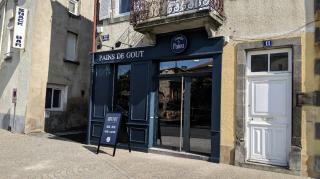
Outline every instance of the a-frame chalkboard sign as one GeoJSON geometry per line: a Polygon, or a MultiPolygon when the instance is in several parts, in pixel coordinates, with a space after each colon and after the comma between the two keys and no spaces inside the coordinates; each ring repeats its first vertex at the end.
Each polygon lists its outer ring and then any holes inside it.
{"type": "MultiPolygon", "coordinates": [[[[98,154],[101,145],[112,146],[114,147],[113,154],[114,157],[115,155],[116,149],[118,141],[119,131],[120,126],[121,122],[121,113],[107,113],[105,117],[104,125],[102,130],[98,145],[97,151],[96,153],[98,154]]],[[[128,144],[129,152],[131,152],[131,148],[130,141],[128,133],[127,133],[128,139],[128,144]]],[[[126,131],[127,131],[127,127],[125,125],[126,131]]]]}

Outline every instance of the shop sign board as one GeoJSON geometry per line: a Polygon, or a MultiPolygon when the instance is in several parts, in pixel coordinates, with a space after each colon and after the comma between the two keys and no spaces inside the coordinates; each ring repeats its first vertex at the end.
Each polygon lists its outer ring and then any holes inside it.
{"type": "Polygon", "coordinates": [[[196,59],[200,56],[209,56],[222,54],[222,49],[224,42],[224,38],[220,37],[214,38],[208,40],[207,35],[205,31],[201,31],[201,33],[185,32],[174,35],[166,36],[158,36],[156,45],[152,46],[137,47],[124,49],[118,49],[109,51],[97,52],[92,55],[92,64],[95,65],[99,64],[120,63],[127,63],[144,61],[155,60],[155,61],[162,60],[171,60],[174,58],[188,57],[197,56],[196,59]]]}
{"type": "Polygon", "coordinates": [[[185,51],[187,47],[188,43],[187,38],[186,36],[182,34],[177,34],[179,35],[174,36],[171,41],[171,49],[173,53],[179,54],[185,51]]]}
{"type": "MultiPolygon", "coordinates": [[[[101,144],[102,145],[112,146],[114,147],[113,156],[115,156],[116,147],[118,142],[119,126],[120,128],[121,120],[121,113],[107,113],[105,117],[105,119],[99,142],[97,152],[98,155],[101,144]]],[[[131,151],[130,144],[129,146],[129,151],[131,151]]]]}
{"type": "Polygon", "coordinates": [[[142,59],[144,56],[144,50],[136,50],[134,51],[122,52],[108,53],[110,54],[100,55],[99,57],[96,61],[96,63],[110,61],[121,61],[127,59],[135,60],[138,59],[142,59]]]}
{"type": "Polygon", "coordinates": [[[16,10],[15,21],[14,30],[13,41],[13,45],[12,43],[13,48],[24,49],[25,47],[25,35],[27,23],[27,18],[28,10],[24,8],[20,7],[17,7],[16,10]]]}
{"type": "Polygon", "coordinates": [[[100,139],[100,143],[102,144],[109,145],[115,145],[116,143],[119,126],[121,118],[121,114],[119,113],[108,113],[105,118],[104,126],[103,129],[102,134],[100,139]]]}

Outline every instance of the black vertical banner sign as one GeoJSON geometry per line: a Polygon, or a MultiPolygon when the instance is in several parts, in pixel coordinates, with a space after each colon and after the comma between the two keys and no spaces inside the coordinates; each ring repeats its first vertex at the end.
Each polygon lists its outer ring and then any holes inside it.
{"type": "MultiPolygon", "coordinates": [[[[107,113],[105,117],[104,125],[102,131],[99,142],[97,152],[98,155],[100,147],[102,145],[114,146],[113,156],[115,156],[116,148],[118,141],[119,130],[121,119],[121,113],[107,113]]],[[[129,150],[131,153],[130,143],[129,141],[129,150]]]]}

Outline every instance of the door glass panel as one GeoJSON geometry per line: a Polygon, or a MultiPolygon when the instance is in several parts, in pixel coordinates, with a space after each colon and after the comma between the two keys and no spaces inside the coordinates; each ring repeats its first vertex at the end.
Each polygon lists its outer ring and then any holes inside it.
{"type": "Polygon", "coordinates": [[[156,136],[157,136],[157,144],[158,146],[174,150],[180,150],[205,155],[210,155],[211,151],[211,123],[212,79],[212,74],[211,76],[213,62],[213,58],[207,58],[205,59],[200,59],[176,61],[160,62],[159,68],[160,74],[158,96],[158,120],[156,136]]]}
{"type": "Polygon", "coordinates": [[[288,54],[287,52],[285,53],[281,53],[271,54],[270,57],[270,71],[288,71],[288,54]]]}
{"type": "Polygon", "coordinates": [[[122,110],[126,113],[128,113],[129,109],[129,105],[130,89],[130,74],[131,66],[129,65],[119,65],[117,68],[118,71],[117,76],[117,82],[116,87],[117,85],[116,96],[116,108],[120,108],[122,110]]]}
{"type": "Polygon", "coordinates": [[[182,83],[180,79],[169,79],[167,80],[159,80],[158,107],[158,128],[157,135],[160,140],[156,143],[162,146],[162,147],[169,148],[177,151],[180,147],[180,142],[181,138],[180,134],[181,104],[181,93],[182,83]]]}
{"type": "Polygon", "coordinates": [[[268,56],[267,54],[264,54],[260,55],[252,55],[251,58],[251,72],[267,72],[268,70],[268,56]]]}
{"type": "Polygon", "coordinates": [[[212,69],[212,58],[208,58],[206,59],[202,59],[184,60],[176,61],[160,62],[160,74],[178,74],[183,73],[202,72],[210,72],[212,69]]]}
{"type": "Polygon", "coordinates": [[[126,121],[128,121],[129,112],[130,86],[130,77],[131,65],[118,65],[117,68],[116,85],[115,85],[117,89],[115,91],[115,111],[118,111],[122,113],[122,117],[120,129],[119,137],[119,141],[122,142],[126,143],[127,141],[127,133],[125,125],[126,121]]]}
{"type": "Polygon", "coordinates": [[[211,103],[212,83],[212,79],[210,75],[206,77],[196,77],[192,78],[191,83],[190,119],[190,151],[192,152],[209,155],[211,152],[211,136],[210,132],[211,124],[211,103]]]}

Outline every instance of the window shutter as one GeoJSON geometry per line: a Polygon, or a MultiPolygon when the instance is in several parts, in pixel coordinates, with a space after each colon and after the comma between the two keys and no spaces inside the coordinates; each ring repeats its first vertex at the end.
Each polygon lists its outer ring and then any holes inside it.
{"type": "Polygon", "coordinates": [[[110,17],[111,1],[112,0],[100,0],[99,18],[100,21],[106,19],[110,17]]]}
{"type": "Polygon", "coordinates": [[[77,35],[72,33],[68,32],[67,37],[66,54],[66,59],[69,60],[75,61],[76,59],[77,53],[76,55],[77,51],[77,35]]]}

